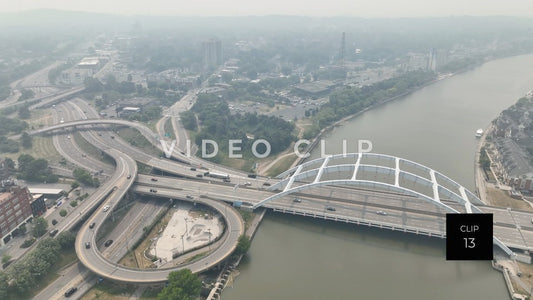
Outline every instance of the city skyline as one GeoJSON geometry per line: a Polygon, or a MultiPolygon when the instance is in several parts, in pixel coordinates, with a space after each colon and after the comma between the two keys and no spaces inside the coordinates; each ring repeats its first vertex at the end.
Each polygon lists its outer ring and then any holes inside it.
{"type": "Polygon", "coordinates": [[[96,0],[89,2],[77,0],[70,1],[54,0],[40,1],[32,0],[0,2],[0,12],[13,12],[37,9],[58,9],[72,11],[80,11],[129,15],[221,16],[270,15],[340,16],[369,17],[434,17],[470,15],[475,16],[492,16],[496,15],[511,16],[533,16],[533,2],[526,0],[512,0],[504,2],[474,0],[470,1],[451,0],[447,1],[439,0],[426,1],[422,0],[377,0],[373,1],[367,0],[360,1],[336,0],[309,5],[308,1],[297,0],[289,2],[277,0],[252,2],[243,0],[225,1],[207,0],[199,2],[191,1],[180,1],[158,0],[151,1],[148,8],[146,2],[138,0],[127,1],[123,0],[106,1],[96,0]]]}

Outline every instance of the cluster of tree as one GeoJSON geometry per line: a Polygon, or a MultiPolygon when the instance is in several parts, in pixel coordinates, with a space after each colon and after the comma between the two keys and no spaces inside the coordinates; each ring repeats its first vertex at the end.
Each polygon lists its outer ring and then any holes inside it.
{"type": "Polygon", "coordinates": [[[485,170],[489,170],[490,168],[491,162],[486,151],[485,147],[483,147],[480,149],[480,153],[479,162],[480,166],[485,170]]]}
{"type": "Polygon", "coordinates": [[[35,250],[25,256],[23,260],[16,262],[8,272],[0,272],[0,299],[10,299],[26,298],[31,290],[36,286],[37,282],[48,275],[54,264],[58,262],[62,251],[72,249],[74,245],[75,235],[70,232],[63,232],[54,239],[47,238],[40,241],[35,250]]]}
{"type": "Polygon", "coordinates": [[[32,147],[32,136],[27,133],[28,132],[23,132],[21,136],[21,143],[23,147],[27,149],[32,147]]]}
{"type": "Polygon", "coordinates": [[[62,72],[68,69],[74,65],[74,63],[72,62],[66,62],[56,67],[51,69],[48,73],[48,79],[51,84],[55,83],[56,79],[60,76],[62,72]]]}
{"type": "Polygon", "coordinates": [[[332,93],[329,98],[329,102],[322,106],[320,108],[311,119],[313,121],[313,125],[311,129],[306,131],[305,138],[312,138],[322,129],[343,118],[350,115],[355,114],[371,106],[394,97],[404,95],[411,91],[424,85],[435,79],[435,74],[431,72],[418,71],[409,72],[393,78],[376,83],[370,86],[366,86],[361,88],[347,87],[342,90],[332,93]]]}
{"type": "Polygon", "coordinates": [[[4,136],[0,136],[0,152],[5,153],[17,153],[19,150],[19,143],[15,140],[10,139],[4,136]]]}
{"type": "Polygon", "coordinates": [[[181,269],[183,270],[176,271],[169,273],[167,285],[163,289],[157,296],[157,300],[193,300],[197,299],[200,295],[202,284],[201,280],[199,279],[197,275],[192,273],[189,269],[181,269]]]}
{"type": "Polygon", "coordinates": [[[18,108],[18,114],[19,118],[24,119],[29,119],[31,117],[31,113],[29,109],[29,105],[23,105],[18,108]]]}
{"type": "Polygon", "coordinates": [[[8,134],[18,134],[20,133],[27,128],[28,128],[28,124],[24,121],[16,119],[9,118],[5,116],[1,115],[0,116],[0,135],[4,136],[8,134]]]}
{"type": "Polygon", "coordinates": [[[46,220],[42,217],[38,217],[34,219],[33,224],[32,235],[36,238],[43,236],[45,234],[46,234],[48,228],[48,224],[46,220]]]}
{"type": "Polygon", "coordinates": [[[186,130],[196,131],[198,127],[197,126],[197,122],[195,114],[190,110],[183,112],[180,115],[182,124],[186,130]]]}
{"type": "Polygon", "coordinates": [[[248,251],[251,245],[251,241],[250,240],[247,236],[243,235],[242,234],[239,238],[237,246],[233,254],[234,255],[238,256],[243,255],[248,251]]]}
{"type": "Polygon", "coordinates": [[[30,89],[24,89],[24,88],[20,90],[21,94],[18,99],[17,101],[22,101],[30,99],[34,97],[35,95],[35,93],[30,89]]]}
{"type": "Polygon", "coordinates": [[[263,103],[273,108],[276,102],[289,103],[288,99],[275,94],[274,91],[286,88],[299,82],[299,78],[296,76],[289,76],[291,77],[274,78],[270,78],[262,80],[257,83],[243,82],[232,82],[230,88],[228,88],[224,95],[227,99],[231,99],[237,101],[250,101],[258,103],[263,103]]]}
{"type": "Polygon", "coordinates": [[[76,180],[77,181],[88,186],[91,186],[98,187],[100,183],[98,179],[90,174],[90,172],[82,168],[77,168],[73,171],[73,175],[76,180]]]}
{"type": "Polygon", "coordinates": [[[161,117],[162,108],[160,106],[150,105],[151,106],[146,106],[142,108],[140,112],[134,113],[128,116],[129,121],[130,120],[134,120],[142,122],[148,122],[148,121],[157,119],[161,117]]]}
{"type": "MultiPolygon", "coordinates": [[[[126,96],[153,97],[158,101],[153,102],[153,107],[157,107],[157,105],[169,106],[175,103],[181,96],[182,92],[177,92],[179,96],[175,96],[176,92],[173,92],[174,95],[170,95],[165,91],[170,90],[175,90],[179,87],[176,85],[171,85],[167,83],[158,83],[151,81],[149,81],[146,88],[139,84],[133,84],[130,74],[128,81],[117,82],[116,78],[110,74],[106,79],[105,84],[95,78],[87,78],[84,82],[86,88],[86,92],[90,97],[94,97],[96,94],[100,94],[100,97],[96,97],[95,104],[97,108],[101,110],[105,108],[111,103],[121,100],[126,96]]],[[[156,118],[150,114],[154,112],[155,108],[150,108],[145,115],[141,114],[134,117],[137,120],[151,120],[156,118]]],[[[156,117],[160,117],[159,113],[156,117]]]]}
{"type": "Polygon", "coordinates": [[[48,161],[44,159],[34,159],[31,155],[27,154],[21,154],[18,158],[18,173],[17,177],[26,180],[36,182],[40,182],[53,183],[58,181],[58,176],[52,173],[48,166],[48,161]]]}
{"type": "MultiPolygon", "coordinates": [[[[242,144],[238,145],[242,148],[242,153],[244,157],[251,157],[252,153],[252,145],[255,140],[264,139],[269,142],[271,149],[271,154],[275,154],[286,149],[295,138],[293,133],[294,129],[294,124],[277,117],[249,113],[241,114],[231,114],[227,103],[216,96],[212,94],[201,94],[192,109],[193,112],[197,114],[201,124],[200,131],[196,137],[196,142],[200,147],[203,139],[210,139],[216,141],[218,144],[220,152],[227,154],[229,146],[228,141],[234,139],[241,140],[242,144]],[[253,134],[254,140],[249,140],[246,134],[253,134]]],[[[258,153],[263,153],[265,150],[261,143],[257,148],[258,153]]],[[[217,160],[218,156],[213,159],[217,160]]]]}

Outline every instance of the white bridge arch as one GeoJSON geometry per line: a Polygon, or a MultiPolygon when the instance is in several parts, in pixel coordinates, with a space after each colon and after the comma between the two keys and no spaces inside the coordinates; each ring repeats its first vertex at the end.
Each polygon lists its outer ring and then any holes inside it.
{"type": "MultiPolygon", "coordinates": [[[[438,206],[451,213],[461,213],[440,200],[446,199],[461,204],[467,213],[482,213],[484,212],[473,204],[483,204],[477,196],[456,182],[442,174],[432,169],[412,161],[388,155],[372,153],[348,153],[328,156],[309,161],[288,170],[278,175],[282,180],[268,188],[273,191],[278,190],[282,191],[257,203],[252,207],[255,209],[270,201],[301,191],[317,187],[339,185],[371,188],[400,193],[418,198],[438,206]],[[364,172],[382,176],[382,180],[360,178],[364,172]],[[347,174],[345,178],[334,178],[338,173],[347,174]],[[379,162],[380,164],[366,162],[366,160],[379,162]],[[333,178],[324,178],[329,176],[333,178]]],[[[513,251],[497,238],[493,236],[493,243],[498,246],[510,256],[514,255],[513,251]]]]}

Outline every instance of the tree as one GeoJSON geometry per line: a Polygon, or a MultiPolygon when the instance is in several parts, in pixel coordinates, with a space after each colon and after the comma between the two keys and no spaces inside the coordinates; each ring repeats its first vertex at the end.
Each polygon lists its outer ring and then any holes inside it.
{"type": "Polygon", "coordinates": [[[13,159],[9,158],[5,158],[4,164],[5,162],[5,167],[10,170],[14,170],[15,168],[15,161],[14,163],[13,159]]]}
{"type": "Polygon", "coordinates": [[[18,113],[19,118],[23,119],[27,119],[31,117],[31,113],[28,107],[29,106],[24,106],[19,108],[18,113]]]}
{"type": "Polygon", "coordinates": [[[79,203],[75,200],[74,200],[70,202],[70,204],[72,207],[76,207],[78,204],[79,203]]]}
{"type": "Polygon", "coordinates": [[[239,238],[237,246],[234,252],[235,255],[241,255],[245,254],[248,250],[251,244],[251,243],[250,239],[246,236],[245,235],[241,235],[239,238]]]}
{"type": "Polygon", "coordinates": [[[10,255],[6,254],[5,253],[2,257],[2,264],[5,264],[10,261],[12,257],[10,255]]]}
{"type": "Polygon", "coordinates": [[[61,217],[65,217],[67,215],[67,211],[65,209],[61,209],[59,213],[59,214],[61,217]]]}
{"type": "Polygon", "coordinates": [[[61,249],[71,249],[74,247],[74,243],[76,238],[75,234],[69,231],[64,231],[59,234],[56,239],[61,247],[61,249]]]}
{"type": "Polygon", "coordinates": [[[53,219],[51,223],[52,223],[53,227],[54,226],[59,222],[55,219],[53,219]]]}
{"type": "Polygon", "coordinates": [[[168,279],[168,285],[158,294],[157,298],[161,300],[193,300],[197,298],[200,294],[202,284],[200,280],[197,275],[192,273],[189,269],[183,269],[179,271],[175,271],[170,273],[168,279]]]}
{"type": "Polygon", "coordinates": [[[20,234],[24,235],[27,231],[26,224],[21,224],[23,225],[20,225],[18,229],[19,229],[20,234]]]}
{"type": "Polygon", "coordinates": [[[32,233],[34,237],[40,237],[44,235],[47,231],[48,225],[47,220],[42,217],[38,217],[34,219],[33,229],[32,233]]]}
{"type": "Polygon", "coordinates": [[[71,188],[74,189],[75,189],[79,187],[80,185],[78,181],[74,181],[73,183],[72,181],[71,188]]]}
{"type": "Polygon", "coordinates": [[[23,132],[21,136],[21,143],[24,148],[31,148],[32,146],[32,138],[27,132],[23,132]]]}

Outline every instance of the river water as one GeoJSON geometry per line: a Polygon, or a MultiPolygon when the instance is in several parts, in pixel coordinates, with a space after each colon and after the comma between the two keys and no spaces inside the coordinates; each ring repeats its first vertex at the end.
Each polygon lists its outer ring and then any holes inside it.
{"type": "MultiPolygon", "coordinates": [[[[489,262],[445,262],[445,241],[379,230],[268,213],[258,231],[246,258],[239,267],[240,273],[233,284],[224,291],[223,298],[239,300],[250,299],[509,299],[502,275],[492,269],[489,262]]],[[[489,62],[471,71],[440,81],[403,98],[368,111],[336,128],[325,137],[326,149],[316,148],[311,155],[318,158],[323,150],[327,154],[342,152],[342,140],[347,140],[348,152],[356,152],[358,139],[372,141],[373,152],[392,155],[416,161],[443,173],[471,190],[474,188],[474,157],[478,141],[473,137],[476,129],[486,127],[503,110],[533,88],[533,75],[528,66],[533,65],[533,55],[524,55],[489,62]]]]}

